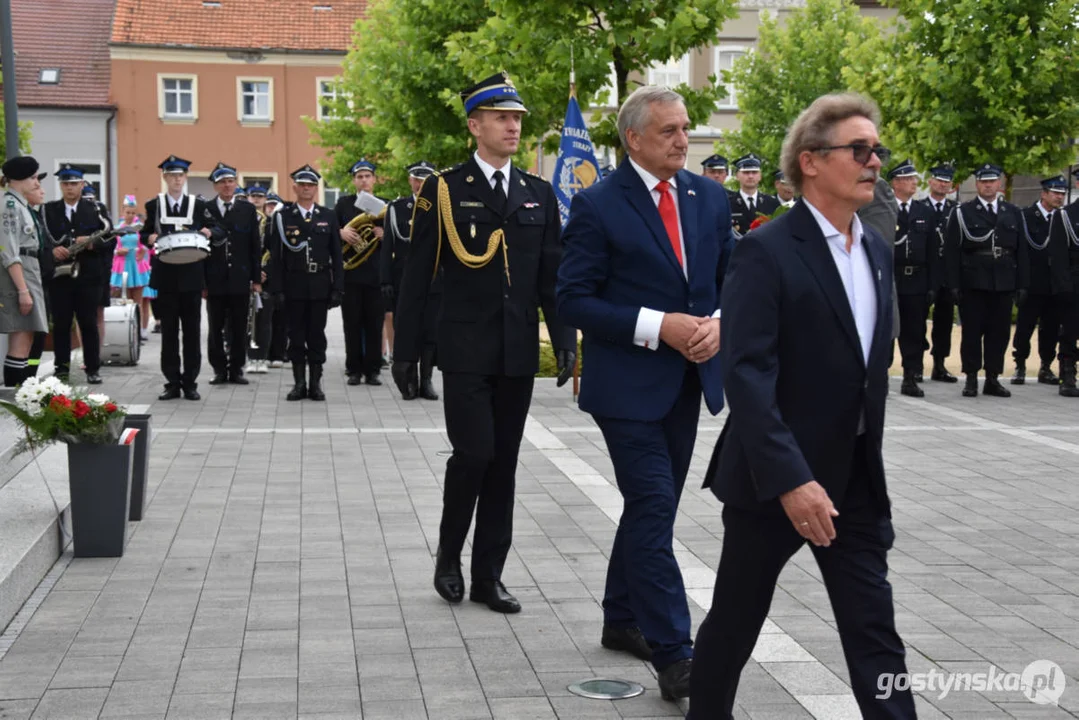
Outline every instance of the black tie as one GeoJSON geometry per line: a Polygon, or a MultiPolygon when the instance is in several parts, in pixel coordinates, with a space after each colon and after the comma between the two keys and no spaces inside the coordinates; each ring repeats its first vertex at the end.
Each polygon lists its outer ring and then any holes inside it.
{"type": "Polygon", "coordinates": [[[901,222],[906,223],[908,219],[908,212],[907,203],[905,201],[901,203],[899,215],[901,222]]]}
{"type": "Polygon", "coordinates": [[[180,205],[181,204],[177,203],[173,205],[173,215],[177,217],[180,213],[180,205]]]}
{"type": "Polygon", "coordinates": [[[938,203],[935,204],[936,212],[940,213],[942,209],[942,204],[938,202],[938,203]]]}
{"type": "Polygon", "coordinates": [[[507,199],[503,185],[503,178],[505,177],[501,170],[496,170],[493,174],[492,178],[494,182],[494,188],[493,188],[497,209],[500,213],[504,211],[507,199]]]}
{"type": "Polygon", "coordinates": [[[230,211],[232,203],[230,202],[224,202],[224,213],[226,214],[230,211]]]}
{"type": "Polygon", "coordinates": [[[747,206],[750,216],[753,216],[755,213],[755,206],[754,197],[747,197],[747,206]]]}
{"type": "Polygon", "coordinates": [[[997,214],[995,210],[993,205],[986,205],[987,214],[991,222],[995,224],[997,219],[997,214]]]}

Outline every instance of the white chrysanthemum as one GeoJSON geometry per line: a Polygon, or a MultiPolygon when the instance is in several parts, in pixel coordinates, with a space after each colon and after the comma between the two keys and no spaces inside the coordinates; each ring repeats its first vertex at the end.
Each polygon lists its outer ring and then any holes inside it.
{"type": "Polygon", "coordinates": [[[91,393],[86,398],[88,402],[94,405],[104,405],[110,401],[109,397],[105,394],[99,393],[91,393]]]}

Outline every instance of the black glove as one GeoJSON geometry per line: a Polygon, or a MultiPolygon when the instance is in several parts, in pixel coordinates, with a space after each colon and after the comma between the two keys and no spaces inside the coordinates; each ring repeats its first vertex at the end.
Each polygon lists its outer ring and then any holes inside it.
{"type": "Polygon", "coordinates": [[[383,284],[381,287],[381,292],[382,298],[386,306],[387,311],[392,311],[395,303],[395,291],[392,284],[383,284]]]}
{"type": "Polygon", "coordinates": [[[559,373],[556,386],[561,387],[567,382],[572,375],[576,362],[576,353],[572,350],[558,350],[556,353],[556,362],[559,373]]]}
{"type": "Polygon", "coordinates": [[[331,309],[338,307],[341,305],[343,297],[343,292],[336,290],[332,290],[329,297],[328,307],[331,309]]]}
{"type": "Polygon", "coordinates": [[[1021,306],[1026,302],[1028,295],[1028,290],[1024,289],[1019,289],[1016,293],[1016,304],[1021,306]]]}
{"type": "Polygon", "coordinates": [[[414,400],[418,395],[419,384],[417,363],[410,361],[398,361],[394,360],[391,369],[391,374],[394,381],[404,400],[414,400]]]}
{"type": "Polygon", "coordinates": [[[951,291],[952,298],[955,304],[961,303],[962,295],[961,290],[957,288],[953,288],[951,291]]]}
{"type": "Polygon", "coordinates": [[[936,298],[936,294],[934,290],[929,290],[926,297],[927,301],[927,305],[930,306],[934,304],[936,298]]]}

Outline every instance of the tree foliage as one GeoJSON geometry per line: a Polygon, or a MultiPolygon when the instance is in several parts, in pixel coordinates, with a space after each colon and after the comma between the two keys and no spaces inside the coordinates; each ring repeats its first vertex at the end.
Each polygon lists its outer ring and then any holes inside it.
{"type": "MultiPolygon", "coordinates": [[[[28,122],[19,122],[19,149],[21,154],[29,154],[31,151],[32,123],[28,122]]],[[[3,103],[0,103],[0,158],[7,158],[6,137],[6,119],[4,113],[3,103]]]]}
{"type": "Polygon", "coordinates": [[[777,167],[782,142],[789,126],[801,111],[821,95],[850,89],[843,75],[847,50],[876,40],[880,32],[878,22],[864,16],[850,0],[808,0],[805,6],[787,15],[782,23],[774,16],[761,21],[757,48],[736,60],[732,69],[724,72],[725,80],[734,84],[741,129],[725,134],[715,147],[732,159],[752,151],[777,167]]]}
{"type": "Polygon", "coordinates": [[[1079,132],[1079,0],[947,0],[884,0],[900,12],[894,32],[846,53],[850,63],[843,75],[851,85],[872,95],[882,108],[883,133],[898,151],[924,166],[947,160],[957,166],[959,180],[986,161],[1001,164],[1008,175],[1009,191],[1013,174],[1053,172],[1077,159],[1071,141],[1079,132]]]}

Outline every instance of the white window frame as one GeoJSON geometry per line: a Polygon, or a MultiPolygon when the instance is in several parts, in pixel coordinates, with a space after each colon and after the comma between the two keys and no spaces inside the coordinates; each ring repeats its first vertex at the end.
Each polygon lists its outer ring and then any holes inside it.
{"type": "Polygon", "coordinates": [[[647,73],[648,85],[655,85],[659,84],[656,79],[656,73],[661,71],[666,74],[671,72],[671,68],[663,67],[658,67],[655,65],[661,65],[663,66],[672,65],[677,61],[678,66],[679,82],[667,86],[672,88],[680,84],[690,84],[691,76],[690,53],[688,52],[676,61],[672,58],[663,63],[658,63],[649,68],[647,73]]]}
{"type": "Polygon", "coordinates": [[[107,204],[108,190],[104,173],[105,163],[102,159],[69,159],[55,159],[53,173],[56,198],[61,198],[60,187],[60,182],[56,175],[62,165],[67,164],[74,166],[96,165],[100,170],[96,173],[84,173],[83,180],[92,185],[96,182],[98,186],[97,201],[107,204]]]}
{"type": "Polygon", "coordinates": [[[738,110],[737,95],[733,83],[722,83],[722,72],[723,68],[720,67],[720,60],[721,54],[726,53],[738,52],[743,56],[752,51],[752,48],[742,45],[724,44],[713,47],[713,68],[717,79],[725,88],[727,92],[727,98],[717,101],[716,108],[723,110],[738,110]]]}
{"type": "Polygon", "coordinates": [[[318,198],[319,196],[319,204],[330,209],[332,211],[340,197],[349,194],[341,188],[328,187],[324,180],[320,180],[318,198]],[[336,192],[337,196],[334,200],[334,204],[328,204],[326,201],[326,195],[328,191],[336,192]]]}
{"type": "Polygon", "coordinates": [[[274,121],[274,85],[272,77],[238,76],[236,80],[237,102],[237,119],[243,126],[270,126],[274,121]],[[267,83],[267,89],[268,115],[264,117],[244,115],[244,90],[242,86],[246,83],[267,83]]]}
{"type": "Polygon", "coordinates": [[[340,95],[335,87],[334,95],[328,95],[323,92],[323,83],[328,83],[335,84],[339,79],[338,77],[315,77],[316,87],[316,117],[318,121],[322,121],[340,119],[337,115],[328,115],[323,112],[323,98],[330,98],[332,103],[337,101],[343,94],[342,90],[340,95]]]}
{"type": "Polygon", "coordinates": [[[199,110],[198,76],[194,74],[174,73],[157,73],[158,117],[165,123],[193,123],[198,120],[199,110]],[[187,80],[191,82],[192,110],[190,115],[166,113],[166,93],[164,85],[165,80],[187,80]]]}
{"type": "Polygon", "coordinates": [[[271,182],[272,184],[268,191],[281,195],[278,185],[278,173],[274,171],[255,171],[238,172],[238,179],[239,185],[246,189],[251,182],[248,178],[272,178],[271,182]]]}

